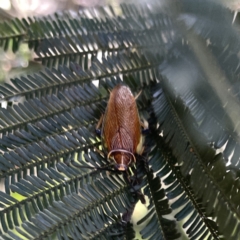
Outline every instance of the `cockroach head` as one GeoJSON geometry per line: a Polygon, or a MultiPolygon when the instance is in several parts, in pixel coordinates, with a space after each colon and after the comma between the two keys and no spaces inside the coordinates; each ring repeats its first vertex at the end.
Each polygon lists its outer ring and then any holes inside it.
{"type": "Polygon", "coordinates": [[[108,158],[112,157],[116,163],[114,167],[118,170],[121,171],[126,171],[133,160],[135,162],[136,160],[134,154],[126,150],[120,149],[116,149],[118,150],[113,150],[108,153],[108,158]]]}

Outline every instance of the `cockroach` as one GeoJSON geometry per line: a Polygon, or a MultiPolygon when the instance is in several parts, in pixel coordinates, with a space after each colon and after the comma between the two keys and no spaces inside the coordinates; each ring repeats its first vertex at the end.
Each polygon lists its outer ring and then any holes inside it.
{"type": "Polygon", "coordinates": [[[97,128],[99,128],[102,124],[101,132],[101,136],[103,144],[104,149],[106,149],[108,153],[106,158],[111,159],[115,162],[114,166],[116,170],[123,171],[128,170],[129,166],[132,162],[136,162],[135,154],[141,154],[143,147],[143,138],[141,132],[141,124],[137,107],[136,100],[128,86],[118,84],[111,92],[105,113],[99,121],[97,128]]]}

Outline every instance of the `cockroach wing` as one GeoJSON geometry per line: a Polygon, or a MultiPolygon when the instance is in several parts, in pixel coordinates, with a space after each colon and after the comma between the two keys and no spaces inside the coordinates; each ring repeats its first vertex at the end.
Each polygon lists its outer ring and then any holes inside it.
{"type": "Polygon", "coordinates": [[[111,92],[110,97],[105,114],[103,121],[102,130],[103,139],[104,139],[107,150],[110,151],[114,149],[122,149],[135,153],[137,149],[137,147],[141,140],[141,127],[137,107],[135,99],[129,88],[121,85],[117,85],[111,92]]]}

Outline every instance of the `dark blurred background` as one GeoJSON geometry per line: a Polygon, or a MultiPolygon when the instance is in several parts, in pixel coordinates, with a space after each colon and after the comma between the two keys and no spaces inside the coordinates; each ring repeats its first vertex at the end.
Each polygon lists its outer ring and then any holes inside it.
{"type": "MultiPolygon", "coordinates": [[[[35,17],[50,15],[54,13],[68,10],[73,11],[78,11],[83,8],[89,7],[93,7],[97,5],[117,5],[118,2],[110,0],[0,0],[0,21],[4,21],[16,17],[20,19],[34,16],[35,17]]],[[[16,75],[29,73],[36,70],[42,67],[33,61],[34,57],[33,51],[30,51],[27,45],[23,43],[17,53],[14,55],[10,49],[6,52],[0,47],[0,82],[7,81],[11,78],[15,77],[16,75]]]]}

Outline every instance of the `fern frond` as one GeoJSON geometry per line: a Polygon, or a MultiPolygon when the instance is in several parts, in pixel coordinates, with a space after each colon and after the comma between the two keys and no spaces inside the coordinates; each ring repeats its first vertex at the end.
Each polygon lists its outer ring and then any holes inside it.
{"type": "MultiPolygon", "coordinates": [[[[163,72],[176,89],[177,93],[182,99],[196,121],[199,131],[203,132],[209,144],[213,145],[215,149],[220,149],[225,146],[222,151],[225,158],[231,160],[234,165],[238,165],[239,153],[239,129],[236,124],[237,118],[240,114],[237,107],[238,103],[237,97],[230,94],[232,93],[224,93],[223,89],[216,91],[213,84],[218,84],[218,82],[212,83],[208,76],[204,78],[204,72],[201,71],[199,65],[194,56],[190,53],[188,48],[185,48],[185,54],[178,53],[178,57],[169,61],[175,66],[170,68],[166,67],[163,72]],[[190,68],[191,70],[187,77],[184,76],[185,72],[190,68]],[[227,100],[228,98],[228,102],[227,106],[223,107],[223,103],[227,100]],[[191,61],[185,59],[186,55],[191,61]],[[172,71],[171,75],[167,72],[172,71]],[[220,98],[224,95],[224,98],[220,98]]],[[[212,68],[211,73],[213,74],[214,70],[212,68]]]]}
{"type": "Polygon", "coordinates": [[[238,57],[237,52],[232,52],[232,48],[225,48],[223,49],[218,46],[211,45],[209,48],[214,57],[219,65],[219,66],[226,76],[226,78],[225,78],[229,85],[229,88],[228,93],[237,98],[238,102],[240,101],[239,86],[239,78],[240,74],[239,69],[239,61],[238,57]]]}
{"type": "Polygon", "coordinates": [[[201,1],[198,0],[194,2],[187,0],[183,0],[181,7],[181,12],[179,16],[179,19],[183,20],[187,26],[189,28],[193,29],[198,35],[202,36],[205,40],[209,39],[210,43],[223,49],[228,45],[232,52],[239,52],[239,34],[237,29],[235,29],[235,26],[232,26],[232,21],[233,17],[231,11],[225,8],[219,4],[213,2],[209,2],[205,0],[201,1]],[[223,31],[225,33],[223,38],[222,35],[223,31]]]}
{"type": "Polygon", "coordinates": [[[236,184],[234,176],[232,172],[228,172],[224,159],[221,154],[215,155],[215,151],[208,146],[202,135],[194,126],[194,120],[179,98],[173,97],[173,92],[166,88],[167,97],[159,89],[156,95],[156,99],[154,102],[154,106],[155,112],[161,125],[161,129],[164,129],[164,135],[178,161],[181,166],[181,171],[184,176],[190,175],[190,183],[195,193],[197,198],[204,198],[203,206],[205,206],[207,216],[216,217],[218,226],[221,230],[224,236],[230,237],[230,234],[235,226],[227,226],[232,229],[224,228],[226,221],[226,213],[229,218],[229,221],[233,221],[239,226],[238,216],[236,219],[235,215],[238,211],[236,208],[238,205],[235,198],[238,198],[238,193],[233,190],[231,194],[233,198],[226,197],[229,192],[231,186],[236,184]],[[215,203],[222,209],[221,213],[213,211],[215,203]],[[178,127],[178,131],[174,129],[178,127]],[[197,170],[201,168],[201,172],[197,170]],[[170,120],[171,125],[168,124],[170,120]]]}
{"type": "MultiPolygon", "coordinates": [[[[69,182],[65,182],[65,187],[62,186],[58,191],[54,191],[55,195],[50,195],[51,191],[40,192],[40,195],[33,195],[31,199],[27,199],[28,204],[23,205],[28,212],[27,217],[18,214],[13,217],[14,221],[18,221],[18,228],[12,230],[5,221],[4,218],[12,215],[12,210],[3,213],[3,217],[1,222],[4,227],[5,234],[13,235],[15,234],[36,239],[42,239],[46,237],[50,238],[55,234],[70,234],[88,237],[106,228],[105,224],[109,225],[115,222],[109,222],[109,217],[114,216],[114,211],[109,211],[109,208],[115,208],[115,203],[122,207],[118,209],[117,214],[126,210],[130,203],[125,191],[126,186],[121,186],[124,182],[115,176],[111,177],[110,181],[106,176],[100,180],[95,180],[90,184],[82,184],[78,194],[71,193],[71,186],[69,182]],[[28,230],[27,226],[33,226],[34,232],[30,232],[26,235],[24,235],[24,230],[28,230]],[[45,206],[43,206],[40,200],[41,198],[45,199],[45,206]],[[103,214],[106,211],[111,214],[107,217],[103,214]],[[104,203],[108,202],[108,206],[104,203]]],[[[59,180],[55,178],[56,174],[52,175],[50,179],[48,175],[45,174],[39,177],[43,178],[45,182],[50,182],[49,186],[52,185],[59,180]]],[[[29,189],[29,185],[26,181],[20,186],[12,185],[19,194],[23,193],[21,189],[29,189]]],[[[17,207],[21,207],[23,203],[19,202],[17,207]]],[[[34,182],[41,180],[36,177],[34,182]]],[[[11,209],[15,209],[13,205],[11,209]]]]}
{"type": "Polygon", "coordinates": [[[4,48],[4,50],[6,50],[10,48],[11,45],[13,52],[16,52],[18,49],[20,44],[24,39],[26,36],[27,29],[28,29],[33,19],[29,18],[20,20],[17,18],[11,20],[0,23],[0,46],[4,48]]]}
{"type": "Polygon", "coordinates": [[[77,13],[65,12],[46,17],[7,21],[0,24],[0,45],[7,49],[12,45],[15,52],[23,40],[38,54],[37,60],[49,67],[38,73],[16,78],[0,86],[0,100],[10,102],[6,109],[0,109],[0,178],[4,185],[4,190],[0,192],[0,239],[135,239],[135,228],[129,223],[137,200],[149,199],[148,214],[139,222],[147,224],[141,232],[142,238],[171,240],[184,237],[185,233],[188,239],[239,239],[240,219],[239,204],[240,200],[239,161],[240,157],[239,96],[238,71],[239,34],[231,22],[231,13],[216,4],[203,1],[184,0],[175,5],[167,2],[168,8],[163,8],[157,1],[146,4],[132,5],[123,4],[119,8],[101,7],[81,11],[77,13]],[[95,133],[95,127],[99,118],[104,112],[110,92],[119,82],[128,85],[135,96],[141,92],[136,101],[141,121],[148,120],[148,131],[144,131],[144,152],[130,168],[129,178],[116,171],[98,171],[102,167],[112,166],[106,156],[100,139],[95,133]],[[92,84],[97,80],[97,87],[92,84]],[[146,196],[140,194],[141,189],[146,196]]]}
{"type": "MultiPolygon", "coordinates": [[[[22,236],[34,237],[40,239],[48,235],[64,235],[66,231],[70,231],[74,235],[69,229],[67,230],[56,223],[56,216],[52,220],[45,217],[43,212],[38,219],[38,212],[48,210],[53,200],[62,201],[62,196],[69,196],[81,186],[85,180],[80,175],[78,166],[102,166],[107,164],[104,158],[97,156],[91,151],[87,154],[88,149],[92,149],[100,144],[94,133],[94,128],[91,123],[96,123],[97,120],[96,115],[100,116],[101,109],[105,108],[102,104],[106,105],[105,97],[108,93],[107,89],[119,82],[119,78],[107,78],[107,81],[100,81],[99,89],[97,89],[91,84],[84,84],[84,87],[71,87],[55,95],[40,98],[37,106],[41,106],[38,111],[44,116],[39,115],[37,119],[30,123],[27,120],[25,124],[12,123],[12,130],[15,125],[18,129],[13,132],[3,135],[2,147],[6,148],[1,158],[2,169],[1,170],[1,178],[5,177],[5,183],[6,199],[15,192],[25,198],[22,201],[6,206],[3,212],[7,218],[12,214],[11,210],[22,206],[29,205],[28,201],[33,202],[33,198],[38,200],[33,206],[34,212],[30,214],[26,221],[24,217],[17,225],[23,227],[13,229],[4,222],[4,236],[10,235],[15,237],[19,234],[22,236]],[[46,221],[50,222],[46,226],[50,224],[57,225],[54,232],[48,231],[48,227],[44,226],[35,231],[35,235],[25,235],[22,228],[26,230],[32,225],[34,229],[40,226],[46,221]],[[99,96],[103,97],[99,103],[94,103],[93,99],[96,98],[99,102],[99,96]],[[76,96],[77,92],[81,92],[80,97],[76,96]],[[43,205],[42,200],[46,202],[47,205],[43,205]],[[36,233],[42,232],[40,236],[36,233]],[[72,165],[69,167],[65,164],[72,165]],[[49,111],[53,111],[51,115],[49,111]]],[[[123,78],[134,86],[138,86],[137,92],[146,85],[153,83],[152,76],[143,80],[125,77],[123,78]]],[[[148,94],[148,89],[143,89],[143,94],[139,99],[140,109],[150,102],[145,102],[144,97],[148,94]]],[[[124,207],[120,204],[122,200],[117,202],[113,201],[119,206],[110,210],[117,216],[121,212],[115,212],[117,208],[121,207],[123,213],[129,206],[124,207]]],[[[93,238],[98,233],[95,228],[93,237],[88,230],[86,235],[93,238]]],[[[100,236],[112,230],[103,230],[99,229],[100,236]]],[[[90,171],[91,176],[95,174],[99,177],[99,172],[90,171]]],[[[24,103],[32,103],[36,101],[31,99],[24,103]]],[[[74,222],[68,227],[72,229],[76,222],[74,222]]],[[[93,190],[92,194],[96,194],[93,190]]],[[[97,193],[96,197],[100,197],[97,193]]]]}
{"type": "Polygon", "coordinates": [[[165,41],[167,41],[170,49],[172,43],[170,37],[164,36],[162,31],[157,31],[153,29],[138,32],[128,31],[127,30],[115,32],[103,32],[96,34],[82,34],[81,36],[63,37],[47,40],[43,40],[37,51],[38,58],[36,60],[49,67],[57,67],[60,65],[64,65],[69,66],[71,62],[78,63],[85,71],[91,66],[91,62],[101,54],[105,57],[113,55],[118,55],[123,52],[128,52],[149,50],[158,49],[159,54],[163,53],[163,54],[167,53],[166,45],[165,41]]]}
{"type": "Polygon", "coordinates": [[[143,239],[175,239],[179,238],[180,234],[176,231],[176,222],[169,220],[163,216],[171,213],[171,209],[169,207],[167,199],[164,199],[165,195],[164,191],[161,186],[160,180],[158,177],[154,177],[153,173],[149,172],[147,175],[148,185],[144,190],[145,195],[149,197],[150,201],[148,208],[148,212],[146,216],[137,223],[140,224],[145,221],[149,222],[140,233],[141,233],[143,239]],[[154,233],[152,230],[152,225],[156,226],[154,233]]]}
{"type": "Polygon", "coordinates": [[[190,239],[195,239],[201,236],[201,238],[208,237],[208,239],[219,239],[220,234],[218,229],[214,221],[209,218],[206,213],[206,209],[203,208],[201,200],[200,200],[195,196],[193,191],[190,186],[189,179],[183,177],[180,171],[180,167],[176,164],[177,162],[171,154],[171,153],[164,143],[163,140],[159,139],[158,144],[154,150],[154,157],[150,160],[150,164],[155,171],[157,172],[157,176],[162,178],[167,175],[167,177],[163,179],[164,184],[166,185],[165,190],[168,199],[172,202],[171,207],[176,212],[175,217],[177,221],[183,221],[183,227],[190,239]],[[194,226],[201,225],[201,230],[194,226]],[[160,157],[161,161],[155,161],[160,157]]]}
{"type": "MultiPolygon", "coordinates": [[[[144,56],[136,53],[132,53],[130,54],[126,54],[108,57],[107,59],[103,58],[102,63],[96,59],[92,64],[90,70],[84,72],[81,67],[77,64],[72,63],[70,68],[65,67],[63,66],[58,69],[60,70],[53,69],[50,71],[49,69],[45,69],[45,71],[35,75],[12,80],[13,87],[8,84],[3,84],[0,88],[0,92],[2,95],[2,100],[11,100],[11,98],[16,98],[23,95],[26,99],[48,95],[46,94],[50,93],[56,93],[64,88],[87,82],[98,79],[102,79],[107,78],[121,74],[128,76],[129,75],[141,74],[141,73],[150,71],[153,76],[156,68],[161,62],[163,60],[161,58],[157,58],[150,54],[144,56]]],[[[144,80],[148,82],[148,79],[144,80]]]]}
{"type": "MultiPolygon", "coordinates": [[[[101,105],[96,103],[99,99],[106,100],[107,92],[102,88],[101,94],[92,83],[89,84],[85,84],[84,87],[80,85],[65,90],[57,95],[48,95],[44,97],[32,99],[8,108],[8,111],[1,109],[0,113],[2,120],[1,129],[1,133],[5,134],[14,130],[18,130],[18,138],[25,134],[25,130],[35,133],[36,137],[41,137],[41,134],[36,130],[31,130],[34,123],[37,127],[43,130],[42,132],[43,136],[48,132],[47,128],[51,128],[48,130],[53,133],[62,131],[67,128],[81,125],[85,122],[87,122],[95,110],[93,109],[105,109],[101,105]],[[91,109],[88,108],[92,105],[91,109]]],[[[27,135],[24,140],[28,142],[36,140],[34,136],[27,135]]],[[[21,140],[18,144],[16,139],[16,144],[20,146],[21,140]]],[[[4,141],[7,140],[6,136],[4,141]]]]}
{"type": "MultiPolygon", "coordinates": [[[[64,91],[64,95],[60,94],[59,97],[52,95],[52,97],[42,97],[40,102],[31,100],[25,102],[28,107],[24,110],[36,118],[28,120],[23,114],[20,115],[26,121],[14,122],[7,128],[2,129],[3,133],[10,130],[16,130],[12,133],[5,133],[0,140],[3,153],[0,157],[0,177],[14,176],[14,174],[24,172],[29,169],[32,174],[35,168],[41,169],[45,166],[55,166],[55,163],[68,156],[73,159],[75,152],[83,151],[89,148],[98,146],[100,142],[96,137],[94,133],[94,128],[93,124],[96,125],[99,117],[103,113],[106,106],[106,99],[108,94],[107,90],[110,82],[106,82],[98,91],[92,84],[85,84],[83,89],[81,86],[68,89],[64,91]],[[34,109],[38,109],[38,114],[34,114],[34,109]],[[98,96],[102,97],[101,102],[98,96]],[[104,85],[106,88],[104,91],[104,85]]],[[[147,104],[144,99],[145,89],[142,95],[139,99],[140,109],[147,104]]],[[[118,79],[112,79],[111,85],[115,86],[118,79]]],[[[6,191],[9,192],[9,183],[5,182],[6,191]]],[[[146,86],[147,82],[142,82],[143,86],[146,86]]],[[[19,109],[16,113],[23,113],[19,109]]],[[[19,106],[14,106],[15,111],[19,106]]],[[[132,84],[134,79],[132,78],[132,84]]]]}
{"type": "Polygon", "coordinates": [[[53,42],[57,43],[55,39],[75,38],[76,39],[83,37],[86,33],[103,34],[106,32],[110,34],[117,34],[122,31],[131,32],[134,34],[138,34],[145,30],[151,30],[157,32],[161,32],[165,43],[167,43],[169,39],[174,40],[173,32],[177,32],[177,27],[175,29],[171,19],[166,15],[162,15],[154,14],[150,11],[142,7],[138,8],[133,5],[132,4],[131,9],[125,5],[122,5],[122,11],[127,14],[123,16],[118,16],[111,7],[104,10],[101,7],[97,8],[92,12],[87,11],[83,14],[81,13],[74,17],[71,13],[67,13],[60,15],[55,13],[55,16],[51,16],[35,19],[12,20],[11,22],[2,23],[2,32],[0,32],[2,42],[8,49],[8,43],[13,39],[13,48],[15,52],[18,48],[20,43],[23,39],[28,43],[29,47],[34,49],[37,53],[43,51],[38,49],[40,44],[40,49],[44,49],[44,46],[48,45],[53,42]],[[92,15],[92,19],[88,17],[92,15]],[[9,34],[9,28],[11,31],[9,34]],[[104,11],[105,15],[102,14],[104,11]]]}

